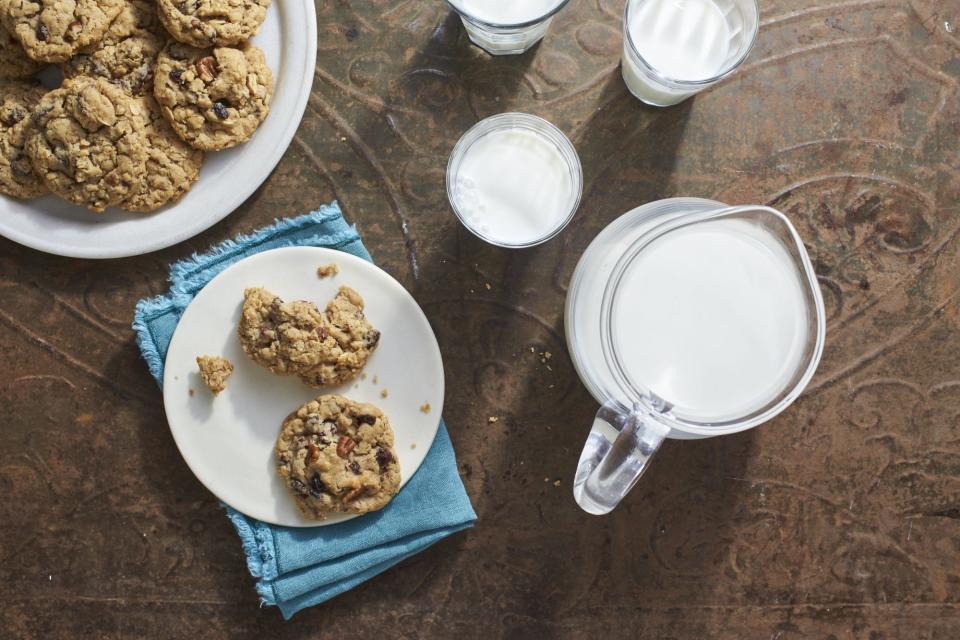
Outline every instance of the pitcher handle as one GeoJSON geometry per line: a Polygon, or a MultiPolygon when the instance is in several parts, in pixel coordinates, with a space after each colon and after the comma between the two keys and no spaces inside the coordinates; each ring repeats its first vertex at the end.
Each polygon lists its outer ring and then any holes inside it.
{"type": "Polygon", "coordinates": [[[598,410],[595,421],[580,458],[573,485],[574,497],[580,507],[586,512],[597,515],[607,514],[620,502],[639,480],[650,460],[669,432],[669,428],[650,418],[648,414],[639,404],[626,411],[615,402],[608,402],[598,410]]]}

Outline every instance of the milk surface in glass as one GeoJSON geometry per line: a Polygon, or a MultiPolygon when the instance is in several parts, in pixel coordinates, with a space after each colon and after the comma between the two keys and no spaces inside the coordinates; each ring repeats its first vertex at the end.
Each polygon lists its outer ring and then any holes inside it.
{"type": "Polygon", "coordinates": [[[624,276],[613,308],[612,339],[629,379],[674,405],[675,415],[697,421],[715,421],[740,417],[760,408],[779,394],[798,368],[807,338],[807,312],[803,285],[788,251],[774,236],[749,220],[719,219],[680,228],[658,238],[642,250],[624,276]]]}
{"type": "Polygon", "coordinates": [[[513,25],[526,23],[537,19],[547,14],[561,2],[561,0],[457,0],[453,3],[458,6],[471,16],[486,23],[500,25],[513,25]]]}
{"type": "MultiPolygon", "coordinates": [[[[732,4],[724,0],[644,0],[629,11],[626,29],[636,51],[657,74],[673,80],[692,82],[708,80],[722,74],[737,51],[737,38],[743,38],[743,33],[733,34],[726,14],[733,10],[727,6],[727,12],[720,4],[732,4]]],[[[696,92],[697,88],[684,88],[672,87],[653,78],[630,50],[630,44],[625,37],[622,75],[632,93],[645,102],[656,105],[672,105],[696,92]]]]}
{"type": "Polygon", "coordinates": [[[479,138],[465,151],[454,180],[453,196],[465,224],[484,239],[504,245],[522,245],[536,242],[561,225],[569,214],[574,186],[568,165],[559,151],[551,142],[535,132],[521,128],[509,128],[491,131],[479,138]]]}

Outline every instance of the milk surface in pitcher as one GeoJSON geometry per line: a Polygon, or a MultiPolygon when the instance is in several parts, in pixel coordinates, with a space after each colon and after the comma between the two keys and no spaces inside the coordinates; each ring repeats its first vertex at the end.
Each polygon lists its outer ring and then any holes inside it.
{"type": "Polygon", "coordinates": [[[624,275],[612,311],[612,339],[629,378],[671,404],[676,415],[694,421],[716,421],[745,415],[764,406],[780,392],[796,371],[807,339],[808,315],[802,282],[789,254],[777,238],[750,221],[737,219],[716,219],[680,228],[659,237],[644,248],[624,275]]]}

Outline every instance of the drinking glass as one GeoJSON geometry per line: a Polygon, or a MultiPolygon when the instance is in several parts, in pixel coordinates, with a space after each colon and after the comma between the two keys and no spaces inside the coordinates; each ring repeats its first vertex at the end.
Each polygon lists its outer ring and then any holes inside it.
{"type": "Polygon", "coordinates": [[[524,53],[542,39],[548,28],[553,16],[567,4],[568,0],[559,0],[553,4],[546,3],[544,14],[519,23],[499,23],[478,17],[463,0],[448,0],[448,4],[460,17],[469,37],[472,42],[492,55],[511,55],[524,53]]]}
{"type": "Polygon", "coordinates": [[[641,101],[652,106],[670,106],[678,103],[732,74],[746,59],[754,44],[759,26],[759,8],[757,0],[694,0],[694,2],[712,2],[722,15],[727,31],[726,51],[721,60],[701,61],[710,64],[711,71],[707,77],[689,78],[675,77],[649,60],[640,52],[644,50],[643,29],[666,29],[662,36],[686,43],[691,47],[708,47],[709,35],[696,33],[697,24],[682,25],[682,20],[677,19],[691,0],[628,0],[625,7],[623,25],[623,52],[621,69],[623,78],[630,92],[641,101]],[[656,20],[670,6],[679,9],[671,15],[675,20],[663,23],[656,20]]]}
{"type": "MultiPolygon", "coordinates": [[[[563,230],[573,217],[579,206],[583,185],[582,167],[574,145],[564,133],[549,121],[534,115],[518,112],[507,112],[485,118],[466,131],[456,144],[449,157],[446,172],[446,188],[449,202],[459,221],[472,233],[486,242],[504,248],[525,248],[541,244],[553,238],[563,230]],[[552,225],[545,226],[540,234],[536,237],[519,240],[506,237],[496,237],[485,227],[482,215],[461,200],[462,190],[472,188],[461,181],[461,164],[473,145],[482,138],[492,133],[512,129],[522,129],[536,136],[557,152],[570,183],[564,214],[558,216],[552,225]]],[[[530,184],[531,190],[538,187],[534,184],[530,184]]],[[[510,149],[504,149],[503,153],[509,153],[510,149]]]]}
{"type": "MultiPolygon", "coordinates": [[[[756,427],[782,412],[798,397],[811,378],[821,357],[825,334],[825,310],[815,274],[801,239],[784,214],[765,206],[729,207],[719,202],[693,198],[675,198],[646,204],[616,219],[595,238],[580,259],[569,285],[565,313],[566,337],[574,366],[589,392],[601,404],[578,464],[573,485],[575,500],[587,513],[602,514],[611,511],[637,482],[664,439],[696,439],[733,433],[756,427]],[[624,349],[612,329],[624,274],[653,241],[681,228],[717,220],[744,221],[778,244],[794,270],[803,300],[804,315],[796,325],[806,329],[795,367],[786,372],[764,402],[745,410],[741,415],[719,414],[715,417],[688,411],[640,384],[624,364],[621,356],[624,349]]],[[[658,340],[657,335],[637,335],[635,340],[658,340]]],[[[647,305],[658,305],[658,299],[635,301],[647,305]]]]}

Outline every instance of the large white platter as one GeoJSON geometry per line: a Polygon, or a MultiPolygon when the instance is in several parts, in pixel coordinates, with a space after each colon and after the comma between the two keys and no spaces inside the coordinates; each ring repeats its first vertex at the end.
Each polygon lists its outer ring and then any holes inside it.
{"type": "Polygon", "coordinates": [[[26,201],[0,196],[0,234],[14,241],[45,252],[71,257],[112,258],[143,254],[170,246],[200,233],[232,212],[264,182],[290,143],[302,118],[311,89],[316,57],[316,18],[313,0],[274,0],[254,42],[263,49],[274,76],[274,95],[269,115],[248,142],[232,149],[208,154],[199,179],[190,192],[176,204],[150,214],[125,213],[112,209],[98,215],[52,196],[26,201]]]}

